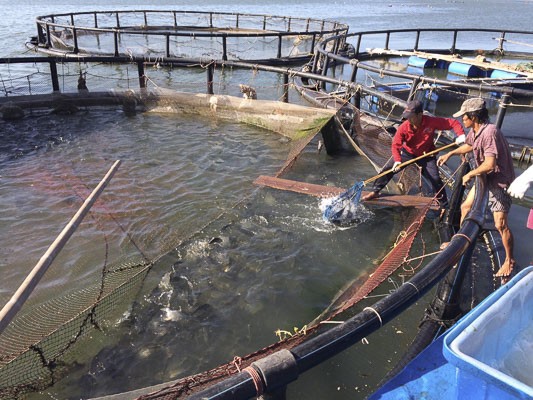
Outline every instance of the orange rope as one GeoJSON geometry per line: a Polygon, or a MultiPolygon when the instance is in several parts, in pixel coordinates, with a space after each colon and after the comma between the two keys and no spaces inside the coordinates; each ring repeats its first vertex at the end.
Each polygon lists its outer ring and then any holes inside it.
{"type": "Polygon", "coordinates": [[[247,367],[242,370],[243,372],[247,372],[251,377],[254,383],[255,389],[256,389],[257,397],[259,397],[264,393],[264,389],[263,382],[259,374],[256,369],[251,366],[250,366],[248,367],[247,367]]]}

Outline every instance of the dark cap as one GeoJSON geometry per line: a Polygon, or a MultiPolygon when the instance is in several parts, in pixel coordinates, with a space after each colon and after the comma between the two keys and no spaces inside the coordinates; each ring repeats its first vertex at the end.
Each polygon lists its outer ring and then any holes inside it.
{"type": "Polygon", "coordinates": [[[407,119],[416,114],[424,112],[423,111],[423,106],[421,102],[417,100],[407,102],[407,106],[402,114],[402,118],[406,118],[407,119]]]}

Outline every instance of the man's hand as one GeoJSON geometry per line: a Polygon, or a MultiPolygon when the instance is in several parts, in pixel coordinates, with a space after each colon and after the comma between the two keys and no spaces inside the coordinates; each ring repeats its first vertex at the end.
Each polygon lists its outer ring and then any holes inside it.
{"type": "Polygon", "coordinates": [[[445,154],[441,156],[437,159],[437,165],[440,166],[441,166],[447,162],[450,156],[448,155],[450,154],[445,154]]]}
{"type": "Polygon", "coordinates": [[[461,135],[457,136],[455,140],[455,144],[459,146],[465,143],[466,137],[466,135],[462,134],[464,135],[461,135]]]}
{"type": "Polygon", "coordinates": [[[401,162],[397,161],[395,161],[392,168],[392,171],[396,173],[397,172],[401,169],[400,168],[401,162]]]}
{"type": "Polygon", "coordinates": [[[471,178],[472,180],[473,174],[472,176],[470,171],[469,173],[465,174],[462,179],[462,183],[465,187],[466,185],[470,180],[471,178]]]}

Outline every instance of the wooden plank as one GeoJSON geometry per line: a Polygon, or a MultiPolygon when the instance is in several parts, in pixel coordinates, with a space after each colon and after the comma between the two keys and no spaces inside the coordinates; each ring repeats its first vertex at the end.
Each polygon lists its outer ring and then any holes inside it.
{"type": "MultiPolygon", "coordinates": [[[[347,190],[342,188],[314,184],[261,175],[253,183],[260,186],[265,186],[277,189],[290,191],[314,196],[324,198],[337,196],[347,190]]],[[[393,207],[426,207],[432,200],[432,198],[420,196],[404,195],[394,195],[382,194],[379,198],[365,202],[365,204],[393,207]]],[[[433,209],[438,209],[438,205],[434,204],[430,207],[433,209]]],[[[363,191],[363,195],[369,192],[363,191]]]]}

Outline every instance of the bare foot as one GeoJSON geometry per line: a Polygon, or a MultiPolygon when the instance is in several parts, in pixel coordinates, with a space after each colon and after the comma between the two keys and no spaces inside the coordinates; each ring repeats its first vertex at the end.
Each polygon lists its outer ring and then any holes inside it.
{"type": "Polygon", "coordinates": [[[440,250],[444,250],[449,244],[449,242],[443,242],[440,246],[440,250]]]}
{"type": "Polygon", "coordinates": [[[509,277],[511,274],[513,270],[515,262],[514,260],[505,260],[505,261],[502,266],[499,270],[494,276],[497,277],[509,277]]]}
{"type": "Polygon", "coordinates": [[[380,196],[379,192],[370,192],[362,197],[362,201],[367,201],[375,199],[379,197],[380,196]]]}

